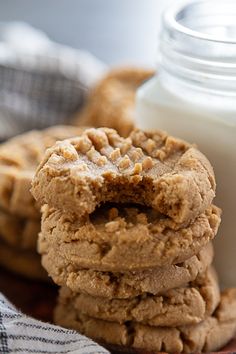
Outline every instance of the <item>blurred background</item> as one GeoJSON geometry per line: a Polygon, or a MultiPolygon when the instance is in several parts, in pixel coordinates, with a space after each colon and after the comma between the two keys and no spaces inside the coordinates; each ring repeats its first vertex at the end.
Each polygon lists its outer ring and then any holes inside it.
{"type": "Polygon", "coordinates": [[[154,67],[157,47],[157,36],[160,23],[160,15],[162,11],[167,5],[177,1],[171,0],[59,0],[0,0],[0,21],[24,21],[44,31],[54,41],[71,46],[75,48],[86,49],[95,55],[100,59],[110,65],[123,64],[132,64],[150,66],[154,67]]]}

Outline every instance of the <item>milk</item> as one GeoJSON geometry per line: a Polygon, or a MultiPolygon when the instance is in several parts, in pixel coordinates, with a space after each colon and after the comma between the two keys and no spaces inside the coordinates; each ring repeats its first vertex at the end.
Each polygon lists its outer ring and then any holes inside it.
{"type": "Polygon", "coordinates": [[[136,122],[137,126],[145,130],[160,129],[164,130],[173,135],[197,144],[198,148],[207,156],[213,166],[216,177],[217,185],[216,198],[214,202],[217,206],[221,207],[223,211],[221,226],[214,242],[215,248],[215,262],[220,278],[222,287],[229,286],[236,286],[236,97],[227,97],[220,95],[210,94],[200,90],[196,91],[190,87],[175,86],[174,83],[167,82],[166,87],[158,76],[146,83],[138,90],[136,100],[136,122]]]}

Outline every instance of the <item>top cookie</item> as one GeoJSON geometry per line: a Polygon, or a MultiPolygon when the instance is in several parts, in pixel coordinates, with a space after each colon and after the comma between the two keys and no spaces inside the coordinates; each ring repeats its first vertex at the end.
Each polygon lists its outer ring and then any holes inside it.
{"type": "Polygon", "coordinates": [[[31,181],[34,175],[36,169],[44,154],[46,149],[54,144],[58,140],[62,140],[80,134],[83,129],[70,126],[57,126],[41,131],[32,131],[15,137],[0,145],[0,208],[1,208],[10,213],[23,217],[39,218],[40,216],[39,210],[34,199],[30,193],[31,181]]]}
{"type": "Polygon", "coordinates": [[[116,131],[107,128],[91,129],[84,130],[81,136],[58,143],[46,152],[43,160],[39,166],[33,181],[32,193],[40,204],[46,203],[67,213],[72,213],[80,216],[86,213],[92,213],[96,207],[105,202],[131,202],[149,206],[173,219],[177,223],[186,223],[194,219],[210,205],[215,195],[215,180],[213,170],[207,158],[193,146],[183,141],[170,136],[163,132],[157,131],[150,133],[146,133],[140,130],[133,131],[127,139],[120,137],[116,131]]]}

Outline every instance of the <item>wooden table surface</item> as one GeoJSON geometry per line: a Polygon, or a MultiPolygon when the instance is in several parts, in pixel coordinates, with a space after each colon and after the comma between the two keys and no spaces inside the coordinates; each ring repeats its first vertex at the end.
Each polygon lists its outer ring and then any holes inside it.
{"type": "MultiPolygon", "coordinates": [[[[0,291],[19,309],[24,313],[37,319],[48,322],[52,322],[53,314],[53,309],[56,303],[58,288],[52,284],[46,284],[41,282],[28,280],[13,274],[4,270],[0,268],[0,291]]],[[[216,353],[227,354],[236,354],[236,339],[235,339],[219,352],[216,353]]],[[[112,351],[113,354],[120,353],[117,351],[112,351]]],[[[146,352],[142,352],[142,354],[149,354],[146,352]]]]}

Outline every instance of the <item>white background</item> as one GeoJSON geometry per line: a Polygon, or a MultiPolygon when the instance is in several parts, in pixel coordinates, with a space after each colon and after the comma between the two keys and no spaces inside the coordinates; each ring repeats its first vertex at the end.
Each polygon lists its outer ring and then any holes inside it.
{"type": "Polygon", "coordinates": [[[112,65],[125,63],[150,66],[154,66],[157,48],[157,43],[158,31],[160,24],[160,15],[162,11],[167,5],[177,1],[171,0],[0,0],[0,21],[23,20],[43,30],[53,39],[59,42],[70,45],[77,48],[87,49],[107,63],[112,65]]]}

